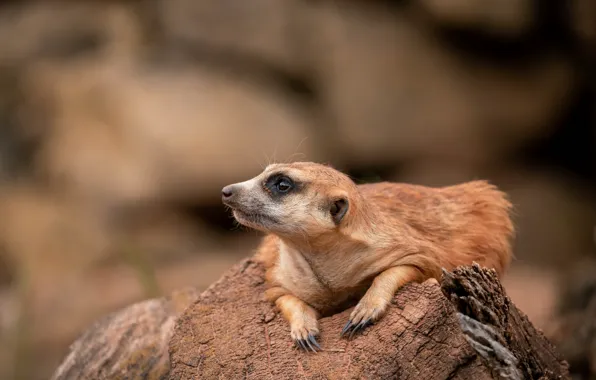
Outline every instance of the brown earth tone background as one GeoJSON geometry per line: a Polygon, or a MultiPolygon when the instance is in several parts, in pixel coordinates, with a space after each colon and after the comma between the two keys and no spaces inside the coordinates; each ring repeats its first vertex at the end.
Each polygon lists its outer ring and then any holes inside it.
{"type": "Polygon", "coordinates": [[[96,318],[134,302],[188,286],[204,289],[234,263],[252,253],[260,236],[237,228],[219,201],[222,186],[254,176],[269,162],[300,160],[328,162],[362,181],[393,180],[440,186],[477,178],[487,178],[509,192],[516,207],[516,259],[504,283],[510,296],[538,327],[548,328],[571,270],[595,259],[594,228],[596,224],[596,5],[592,0],[483,2],[479,0],[341,1],[319,0],[166,0],[90,1],[0,1],[0,379],[43,379],[49,377],[68,350],[68,345],[96,318]]]}

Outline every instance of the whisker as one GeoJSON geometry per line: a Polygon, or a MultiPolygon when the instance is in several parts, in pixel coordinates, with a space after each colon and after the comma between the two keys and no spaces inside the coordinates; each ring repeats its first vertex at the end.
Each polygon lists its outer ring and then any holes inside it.
{"type": "Polygon", "coordinates": [[[300,155],[306,157],[306,154],[297,151],[299,150],[301,145],[308,139],[308,136],[306,136],[300,141],[293,154],[289,156],[286,163],[290,163],[295,156],[300,155]]]}

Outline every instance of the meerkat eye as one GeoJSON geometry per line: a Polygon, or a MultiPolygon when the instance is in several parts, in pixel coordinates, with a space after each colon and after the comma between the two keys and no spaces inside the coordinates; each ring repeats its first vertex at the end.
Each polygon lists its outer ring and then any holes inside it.
{"type": "Polygon", "coordinates": [[[293,185],[288,179],[284,178],[281,178],[277,180],[275,185],[278,191],[284,193],[290,190],[293,186],[293,185]]]}
{"type": "Polygon", "coordinates": [[[349,207],[348,202],[346,199],[340,199],[333,202],[330,207],[330,213],[335,224],[339,224],[347,212],[349,207]]]}
{"type": "Polygon", "coordinates": [[[285,176],[276,175],[271,177],[266,181],[265,186],[273,194],[285,194],[291,191],[295,186],[294,182],[289,178],[285,176]]]}

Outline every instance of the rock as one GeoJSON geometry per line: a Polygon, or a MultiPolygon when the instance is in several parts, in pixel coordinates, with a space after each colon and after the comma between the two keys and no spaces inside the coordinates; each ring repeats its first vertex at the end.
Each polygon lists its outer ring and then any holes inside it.
{"type": "MultiPolygon", "coordinates": [[[[570,2],[570,18],[569,22],[571,29],[577,40],[584,56],[586,58],[593,64],[596,59],[596,5],[593,1],[587,0],[574,0],[570,2]]],[[[592,73],[592,79],[595,79],[592,73]]]]}
{"type": "Polygon", "coordinates": [[[174,293],[168,297],[149,300],[135,304],[112,314],[98,321],[71,345],[69,353],[53,375],[52,380],[91,378],[114,379],[120,378],[135,379],[159,379],[164,377],[169,371],[168,342],[172,334],[175,321],[183,311],[197,299],[198,293],[192,287],[174,293]]]}
{"type": "Polygon", "coordinates": [[[417,1],[435,23],[443,27],[462,29],[478,32],[497,37],[505,37],[510,38],[523,36],[533,29],[537,23],[537,14],[536,5],[530,0],[491,1],[487,2],[476,0],[460,0],[447,2],[439,0],[422,0],[417,1]]]}
{"type": "Polygon", "coordinates": [[[463,160],[453,160],[433,158],[427,159],[413,159],[409,160],[399,167],[387,180],[398,182],[404,182],[434,187],[447,186],[472,180],[478,176],[478,173],[482,172],[484,168],[480,163],[463,160]]]}
{"type": "Polygon", "coordinates": [[[588,380],[596,377],[596,256],[592,254],[578,261],[570,270],[566,272],[559,296],[558,311],[554,314],[548,329],[548,335],[569,362],[571,372],[575,379],[588,380]]]}
{"type": "Polygon", "coordinates": [[[502,283],[508,295],[518,308],[524,312],[532,323],[538,328],[543,329],[550,323],[551,319],[555,312],[558,299],[561,278],[559,271],[555,268],[542,268],[532,265],[532,263],[525,263],[514,260],[513,264],[504,277],[502,283]]]}
{"type": "Polygon", "coordinates": [[[4,69],[0,68],[0,182],[5,182],[23,177],[30,172],[35,144],[34,134],[17,124],[18,106],[20,98],[18,70],[13,68],[8,68],[4,69]]]}
{"type": "Polygon", "coordinates": [[[533,266],[537,269],[552,267],[560,271],[568,267],[576,259],[592,249],[592,226],[596,224],[594,213],[594,200],[588,188],[584,187],[582,183],[555,172],[527,168],[529,169],[515,169],[507,174],[495,175],[495,182],[508,192],[516,210],[514,216],[517,232],[514,249],[515,257],[514,261],[533,266]]]}
{"type": "Polygon", "coordinates": [[[335,124],[335,144],[341,146],[353,165],[383,164],[427,157],[477,162],[498,157],[549,131],[553,119],[569,106],[569,93],[575,85],[573,68],[566,58],[550,52],[538,52],[530,62],[505,66],[456,51],[437,38],[436,34],[419,25],[410,13],[402,9],[380,4],[317,2],[312,4],[311,15],[316,37],[313,46],[317,78],[320,82],[321,102],[335,124]]]}
{"type": "Polygon", "coordinates": [[[27,65],[39,59],[52,59],[59,60],[72,58],[84,53],[118,49],[120,53],[130,54],[137,50],[139,39],[139,23],[130,7],[116,3],[72,2],[16,2],[12,4],[3,5],[0,15],[0,56],[2,60],[0,67],[27,65]],[[20,36],[15,40],[14,35],[20,36]]]}
{"type": "Polygon", "coordinates": [[[298,50],[300,34],[306,32],[300,23],[301,0],[254,0],[250,2],[222,1],[163,0],[155,2],[156,6],[155,13],[166,48],[181,48],[193,54],[199,54],[201,59],[210,60],[215,56],[220,56],[249,63],[256,62],[269,66],[273,69],[297,73],[301,71],[303,57],[298,50]]]}
{"type": "Polygon", "coordinates": [[[66,197],[43,190],[31,183],[0,187],[0,207],[3,217],[0,221],[0,245],[15,267],[19,278],[26,276],[30,289],[51,289],[59,287],[57,283],[75,278],[97,261],[104,258],[109,245],[108,236],[101,219],[90,209],[75,199],[66,197]]]}

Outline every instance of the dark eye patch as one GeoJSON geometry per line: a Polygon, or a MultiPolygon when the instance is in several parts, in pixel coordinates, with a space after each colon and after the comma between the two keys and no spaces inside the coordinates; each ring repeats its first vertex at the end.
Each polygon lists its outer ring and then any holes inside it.
{"type": "Polygon", "coordinates": [[[289,177],[281,173],[271,175],[265,182],[264,185],[265,188],[272,196],[277,197],[285,195],[290,193],[296,190],[298,186],[296,182],[289,177]]]}

